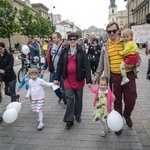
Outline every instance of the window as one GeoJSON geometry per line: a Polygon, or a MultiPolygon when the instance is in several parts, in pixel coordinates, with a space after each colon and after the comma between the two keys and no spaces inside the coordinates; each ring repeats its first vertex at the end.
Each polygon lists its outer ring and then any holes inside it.
{"type": "Polygon", "coordinates": [[[112,9],[112,13],[114,13],[114,9],[112,9]]]}

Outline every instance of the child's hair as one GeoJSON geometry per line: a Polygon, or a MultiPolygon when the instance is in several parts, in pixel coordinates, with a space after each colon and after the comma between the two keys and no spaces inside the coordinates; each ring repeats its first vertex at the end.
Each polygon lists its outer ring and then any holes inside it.
{"type": "Polygon", "coordinates": [[[33,74],[37,74],[38,76],[38,69],[36,68],[31,68],[29,71],[29,75],[33,74]]]}
{"type": "Polygon", "coordinates": [[[124,35],[124,34],[128,33],[132,36],[130,37],[133,37],[133,31],[130,29],[125,29],[123,32],[123,37],[124,35]]]}
{"type": "Polygon", "coordinates": [[[106,81],[107,86],[108,84],[108,78],[104,76],[103,76],[101,77],[100,77],[98,81],[98,86],[100,83],[100,81],[106,81]]]}

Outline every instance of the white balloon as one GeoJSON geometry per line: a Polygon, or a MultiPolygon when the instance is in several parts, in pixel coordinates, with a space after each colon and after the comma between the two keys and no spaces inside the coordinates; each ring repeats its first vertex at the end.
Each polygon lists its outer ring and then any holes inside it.
{"type": "Polygon", "coordinates": [[[26,56],[29,52],[29,47],[27,45],[23,45],[22,47],[22,51],[26,56]]]}
{"type": "Polygon", "coordinates": [[[123,120],[122,116],[117,112],[118,111],[112,110],[108,116],[107,121],[108,127],[113,131],[118,131],[122,129],[123,125],[123,120]]]}
{"type": "Polygon", "coordinates": [[[12,123],[17,119],[18,115],[18,114],[17,110],[12,108],[13,109],[9,109],[5,111],[3,115],[3,119],[5,123],[12,123]]]}
{"type": "Polygon", "coordinates": [[[15,109],[16,109],[18,113],[20,112],[21,108],[21,103],[17,102],[11,102],[6,108],[6,110],[14,108],[15,109]]]}

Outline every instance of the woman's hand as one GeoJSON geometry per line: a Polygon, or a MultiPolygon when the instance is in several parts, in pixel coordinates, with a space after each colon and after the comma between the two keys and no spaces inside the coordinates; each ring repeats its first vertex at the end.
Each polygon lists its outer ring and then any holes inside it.
{"type": "Polygon", "coordinates": [[[91,88],[93,86],[91,85],[93,84],[89,83],[87,84],[88,88],[91,88]]]}

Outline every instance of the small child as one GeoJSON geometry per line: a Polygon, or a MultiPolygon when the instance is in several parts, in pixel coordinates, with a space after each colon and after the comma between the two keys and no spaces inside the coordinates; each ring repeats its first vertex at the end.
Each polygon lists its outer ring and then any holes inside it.
{"type": "Polygon", "coordinates": [[[34,56],[33,59],[32,63],[31,64],[31,68],[38,68],[39,72],[41,70],[41,66],[39,61],[39,57],[38,56],[34,56]]]}
{"type": "Polygon", "coordinates": [[[94,121],[99,121],[100,119],[100,125],[101,131],[100,135],[103,137],[106,136],[106,128],[105,130],[107,123],[106,125],[107,119],[108,114],[112,111],[112,102],[116,101],[115,100],[115,97],[113,93],[108,87],[108,80],[105,76],[101,76],[103,77],[100,77],[98,84],[98,86],[99,87],[95,88],[91,86],[90,89],[94,94],[95,92],[94,104],[94,108],[93,121],[96,122],[94,121]]]}
{"type": "Polygon", "coordinates": [[[43,129],[44,125],[43,120],[43,112],[42,110],[44,106],[44,91],[43,86],[48,86],[53,88],[54,91],[55,89],[59,88],[59,86],[52,83],[46,82],[42,79],[38,78],[38,69],[36,68],[31,68],[29,71],[29,75],[31,79],[29,81],[29,88],[26,95],[25,99],[29,99],[27,98],[31,97],[31,107],[33,112],[37,112],[39,117],[39,124],[37,128],[39,130],[43,129]]]}
{"type": "Polygon", "coordinates": [[[124,69],[134,67],[134,64],[135,66],[137,62],[138,64],[139,59],[138,52],[138,48],[137,44],[133,41],[133,33],[131,29],[127,29],[123,31],[124,46],[124,50],[119,52],[119,55],[123,55],[124,56],[124,60],[123,61],[120,65],[120,68],[121,74],[123,78],[121,84],[122,85],[123,85],[129,82],[129,81],[128,77],[127,79],[126,70],[124,69]]]}

